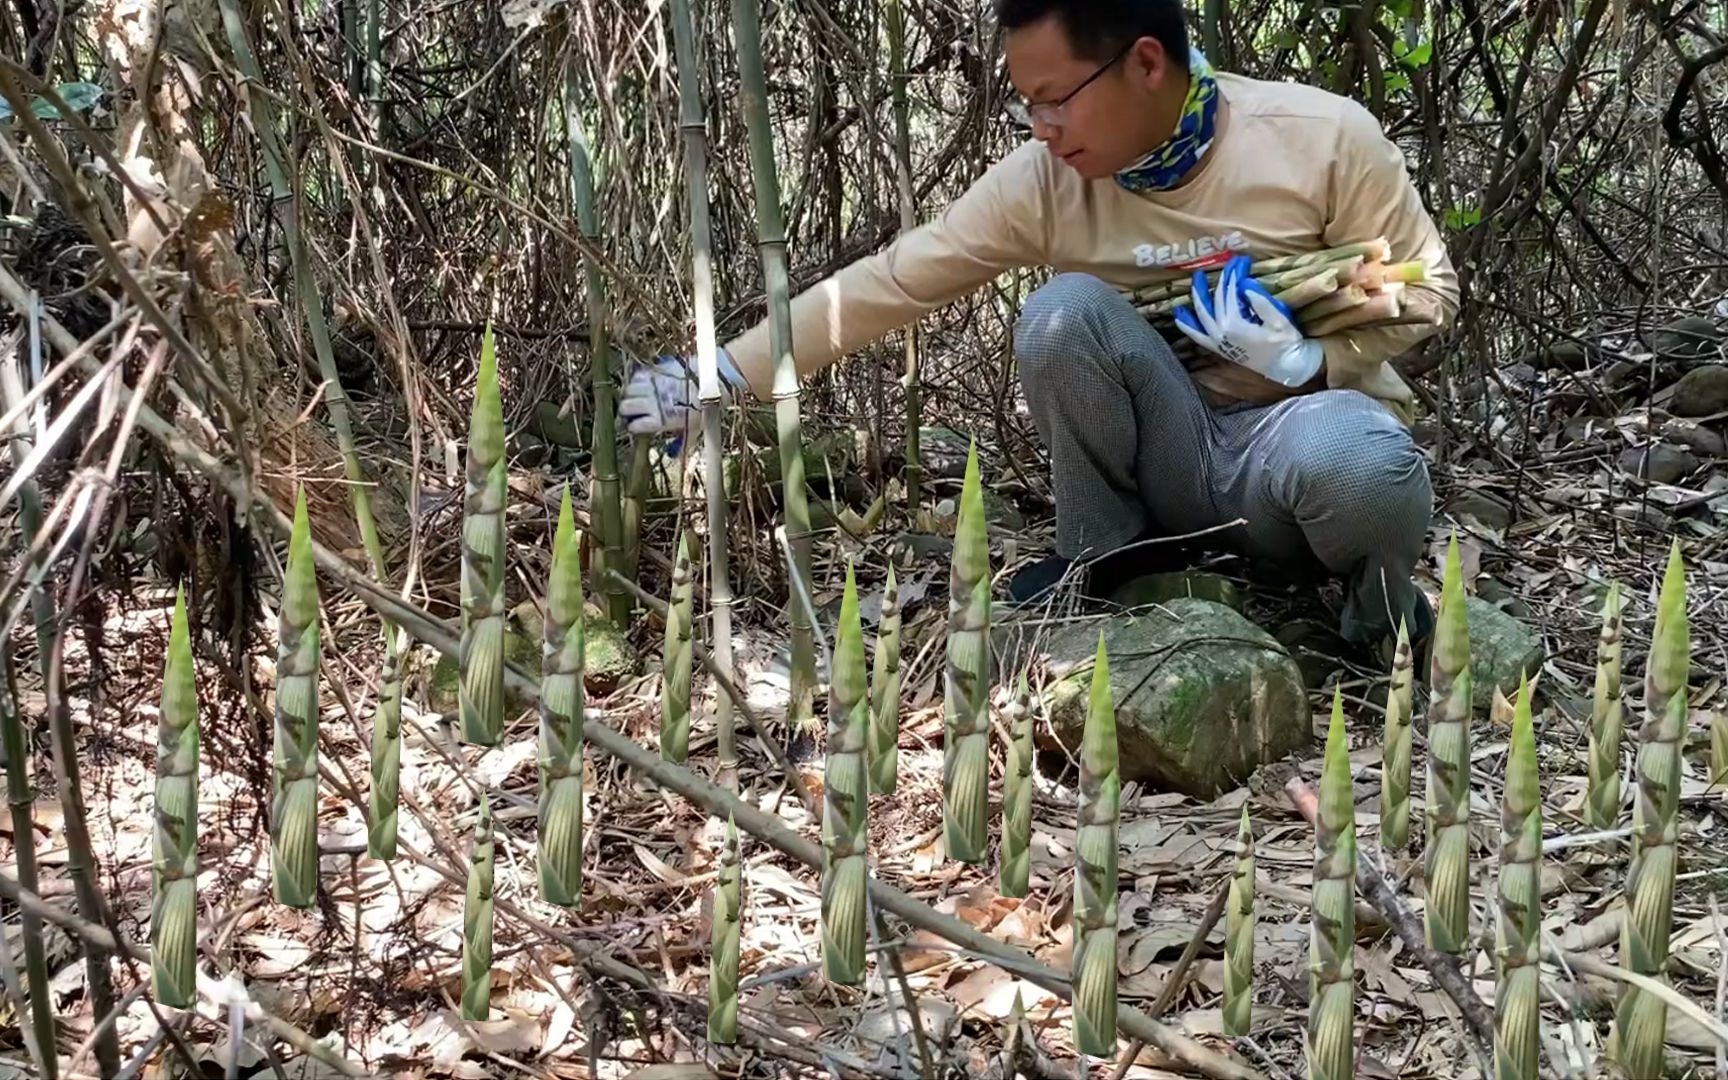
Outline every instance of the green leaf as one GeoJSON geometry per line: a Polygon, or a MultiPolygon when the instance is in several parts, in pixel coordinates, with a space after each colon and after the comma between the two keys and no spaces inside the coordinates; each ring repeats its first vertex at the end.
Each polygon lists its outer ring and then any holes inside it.
{"type": "Polygon", "coordinates": [[[1404,51],[1398,57],[1400,62],[1414,69],[1419,69],[1427,65],[1432,60],[1433,46],[1432,41],[1428,40],[1404,51]]]}
{"type": "Polygon", "coordinates": [[[1473,207],[1449,209],[1445,214],[1444,219],[1446,227],[1453,231],[1464,231],[1480,223],[1482,216],[1481,207],[1473,207]]]}

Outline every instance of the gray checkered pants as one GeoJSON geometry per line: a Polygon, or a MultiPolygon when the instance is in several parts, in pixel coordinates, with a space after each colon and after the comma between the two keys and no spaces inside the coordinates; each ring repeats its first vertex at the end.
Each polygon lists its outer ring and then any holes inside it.
{"type": "Polygon", "coordinates": [[[1144,534],[1179,535],[1246,519],[1205,539],[1242,555],[1274,577],[1305,581],[1329,575],[1344,578],[1348,595],[1339,630],[1347,640],[1371,645],[1395,630],[1401,616],[1415,628],[1413,574],[1432,514],[1432,490],[1423,458],[1405,427],[1373,399],[1355,390],[1327,390],[1263,406],[1211,407],[1164,340],[1113,287],[1090,275],[1066,272],[1028,297],[1015,327],[1015,346],[1022,385],[1036,426],[1050,453],[1057,510],[1056,551],[1069,558],[1097,556],[1144,534]]]}

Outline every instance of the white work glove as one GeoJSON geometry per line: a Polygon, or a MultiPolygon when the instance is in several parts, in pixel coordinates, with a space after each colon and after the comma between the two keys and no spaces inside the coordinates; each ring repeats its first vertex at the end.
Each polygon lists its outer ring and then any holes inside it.
{"type": "Polygon", "coordinates": [[[1226,265],[1210,298],[1203,272],[1195,272],[1191,305],[1176,308],[1175,321],[1180,330],[1199,345],[1280,384],[1292,388],[1303,385],[1318,372],[1324,359],[1321,343],[1303,336],[1287,306],[1273,297],[1260,283],[1247,275],[1252,262],[1248,256],[1238,255],[1226,265]]]}
{"type": "MultiPolygon", "coordinates": [[[[638,364],[631,371],[618,406],[618,413],[631,435],[674,435],[676,441],[670,451],[673,455],[687,436],[700,430],[699,414],[701,406],[695,358],[662,354],[649,364],[638,364]]],[[[729,404],[746,386],[743,377],[724,348],[716,350],[719,381],[723,397],[729,404]]]]}

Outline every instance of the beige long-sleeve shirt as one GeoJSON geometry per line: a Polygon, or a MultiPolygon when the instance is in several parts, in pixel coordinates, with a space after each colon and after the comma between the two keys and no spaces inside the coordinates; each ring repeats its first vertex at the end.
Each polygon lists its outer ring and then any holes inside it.
{"type": "MultiPolygon", "coordinates": [[[[1439,326],[1457,313],[1457,279],[1439,233],[1409,178],[1403,156],[1367,110],[1350,99],[1316,88],[1218,73],[1222,100],[1218,136],[1194,175],[1175,191],[1128,192],[1111,177],[1087,181],[1033,140],[1013,150],[933,219],[903,234],[887,247],[840,270],[792,300],[792,351],[801,377],[1020,266],[1089,273],[1124,291],[1214,268],[1240,252],[1259,259],[1385,238],[1395,262],[1422,260],[1428,267],[1428,281],[1409,286],[1402,300],[1406,314],[1425,313],[1439,326]]],[[[1409,421],[1411,392],[1388,361],[1436,330],[1434,325],[1402,325],[1343,331],[1323,338],[1326,386],[1361,389],[1409,421]]],[[[1190,370],[1214,403],[1238,400],[1269,402],[1297,393],[1227,360],[1208,356],[1190,370]]],[[[770,400],[774,365],[766,319],[725,346],[758,399],[770,400]]]]}

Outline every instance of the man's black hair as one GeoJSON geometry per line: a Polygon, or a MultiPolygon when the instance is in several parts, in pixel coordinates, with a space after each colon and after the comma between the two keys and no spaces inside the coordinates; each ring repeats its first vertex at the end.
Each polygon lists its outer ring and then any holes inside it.
{"type": "Polygon", "coordinates": [[[1103,63],[1139,37],[1151,36],[1160,42],[1173,63],[1182,69],[1188,68],[1189,42],[1181,0],[1008,0],[995,0],[998,22],[1004,31],[1016,30],[1054,15],[1065,32],[1071,47],[1078,57],[1103,63]]]}

